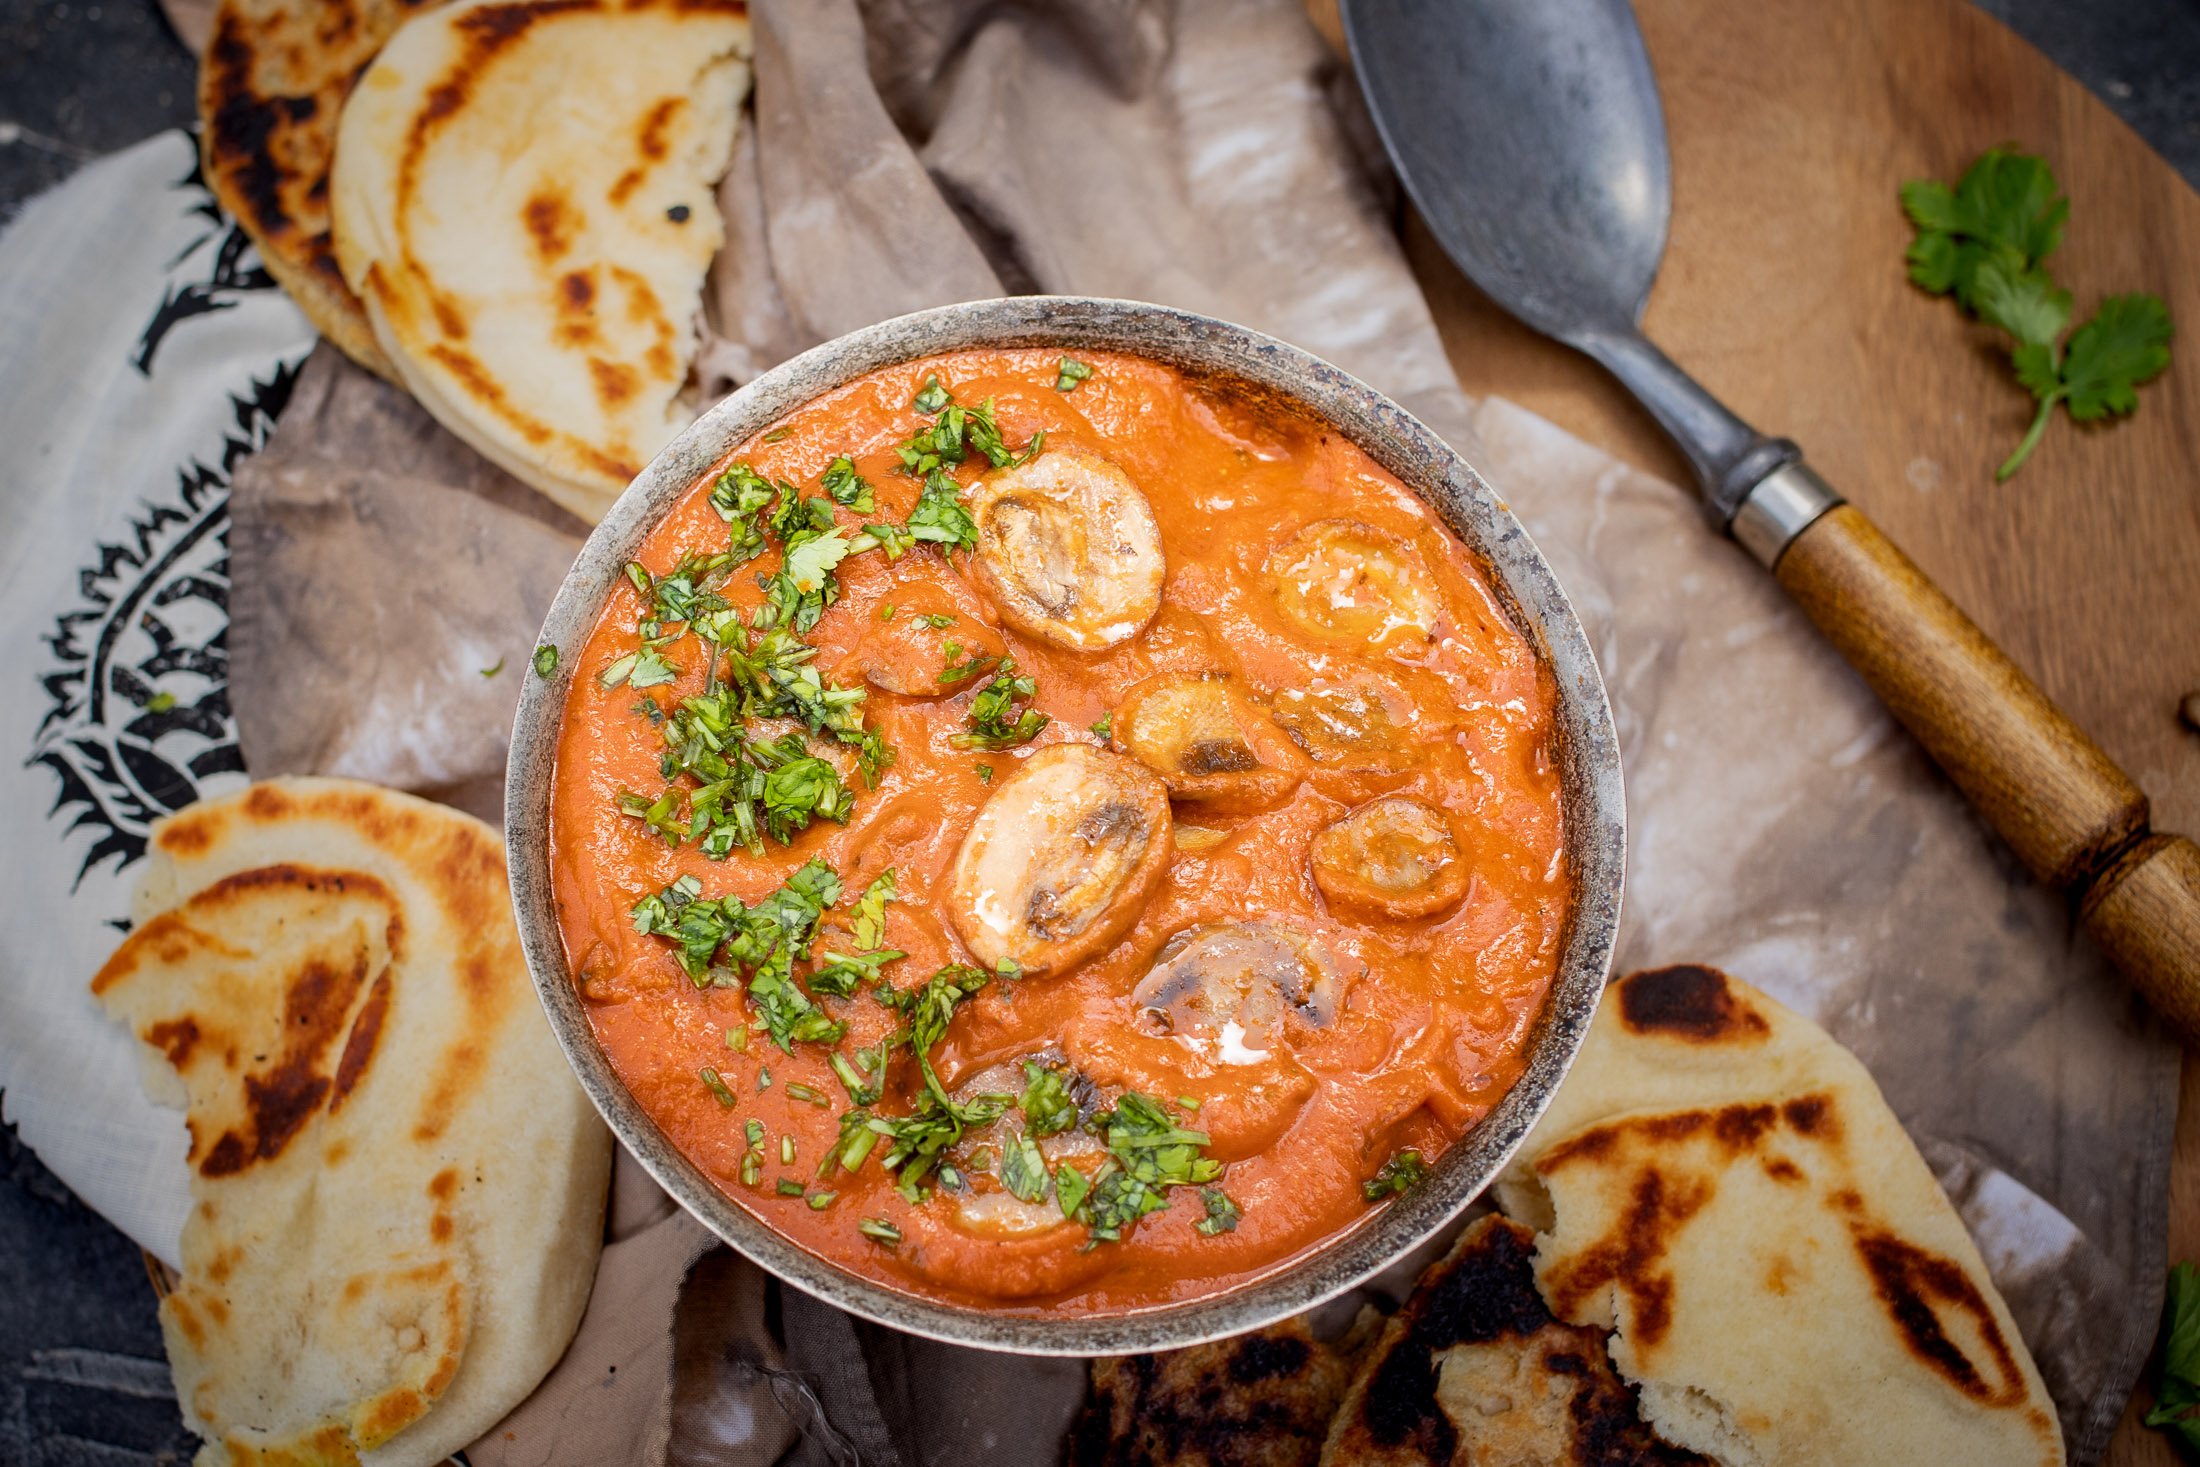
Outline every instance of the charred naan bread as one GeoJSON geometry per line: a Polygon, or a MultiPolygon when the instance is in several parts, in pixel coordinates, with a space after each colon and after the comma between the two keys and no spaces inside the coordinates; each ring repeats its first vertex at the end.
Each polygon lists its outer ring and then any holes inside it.
{"type": "Polygon", "coordinates": [[[498,464],[591,522],[692,415],[680,399],[696,344],[704,276],[724,237],[712,187],[727,166],[748,78],[749,29],[741,0],[464,0],[414,16],[382,49],[346,102],[338,132],[332,196],[337,261],[403,383],[440,422],[498,464]]]}
{"type": "Polygon", "coordinates": [[[537,1004],[518,947],[500,843],[470,816],[348,780],[285,779],[186,810],[154,827],[136,928],[92,982],[98,1000],[147,1044],[149,1089],[186,1109],[194,1209],[182,1238],[183,1280],[161,1305],[164,1333],[185,1418],[205,1440],[200,1466],[248,1462],[432,1464],[481,1435],[532,1390],[570,1340],[593,1279],[610,1158],[609,1138],[567,1068],[537,1004]]]}
{"type": "Polygon", "coordinates": [[[1303,1319],[1292,1319],[1264,1330],[1173,1352],[1097,1359],[1092,1364],[1090,1394],[1070,1440],[1069,1467],[1314,1467],[1330,1419],[1351,1375],[1350,1359],[1344,1351],[1315,1339],[1303,1319]]]}
{"type": "Polygon", "coordinates": [[[1644,1416],[1663,1436],[1725,1464],[2061,1464],[2064,1455],[2054,1406],[1966,1230],[1863,1066],[1820,1029],[1747,985],[1709,968],[1679,967],[1634,974],[1611,985],[1568,1080],[1499,1183],[1504,1210],[1539,1229],[1536,1280],[1558,1318],[1614,1334],[1612,1361],[1640,1389],[1644,1416]]]}
{"type": "Polygon", "coordinates": [[[198,84],[203,172],[217,199],[251,236],[268,271],[296,300],[317,329],[363,366],[395,381],[394,371],[378,347],[363,307],[343,279],[331,242],[329,182],[339,116],[355,79],[407,16],[439,0],[217,0],[198,84]]]}
{"type": "Polygon", "coordinates": [[[1601,1332],[1556,1322],[1534,1287],[1532,1232],[1493,1214],[1474,1222],[1447,1257],[1429,1269],[1360,1366],[1321,1455],[1322,1467],[1682,1467],[1703,1459],[1662,1442],[1640,1420],[1634,1393],[1613,1371],[1601,1332]]]}

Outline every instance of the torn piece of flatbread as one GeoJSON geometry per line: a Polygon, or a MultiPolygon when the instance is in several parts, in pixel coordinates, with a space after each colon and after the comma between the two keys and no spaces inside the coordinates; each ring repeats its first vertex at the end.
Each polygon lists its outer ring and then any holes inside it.
{"type": "Polygon", "coordinates": [[[693,416],[681,396],[696,347],[705,276],[724,235],[712,188],[728,165],[748,78],[749,26],[739,0],[459,0],[414,16],[389,40],[352,90],[339,123],[332,187],[335,248],[345,281],[364,303],[378,343],[406,387],[445,426],[503,468],[594,523],[627,483],[693,416]]]}
{"type": "Polygon", "coordinates": [[[571,1075],[544,1019],[519,952],[500,842],[472,817],[377,787],[337,780],[283,779],[185,810],[154,826],[136,926],[91,984],[100,1003],[146,1043],[149,1089],[186,1109],[194,1209],[183,1234],[183,1279],[162,1305],[163,1329],[186,1421],[204,1439],[200,1467],[257,1460],[427,1466],[477,1438],[531,1391],[570,1340],[593,1280],[610,1159],[609,1137],[571,1075]]]}
{"type": "Polygon", "coordinates": [[[330,172],[341,108],[360,72],[408,16],[438,0],[217,0],[198,82],[202,168],[210,189],[256,244],[261,262],[318,329],[356,362],[393,381],[395,372],[379,348],[362,305],[344,281],[332,247],[329,202],[330,172]]]}
{"type": "Polygon", "coordinates": [[[1536,1279],[1555,1314],[1573,1323],[1614,1331],[1612,1360],[1640,1389],[1645,1417],[1662,1435],[1732,1467],[1808,1467],[1812,1464],[2061,1464],[2064,1455],[2054,1405],[1966,1230],[1864,1067],[1822,1030],[1746,984],[1706,967],[1677,967],[1633,974],[1611,985],[1567,1082],[1499,1182],[1501,1205],[1539,1230],[1536,1279]]]}
{"type": "Polygon", "coordinates": [[[1326,1430],[1351,1374],[1350,1338],[1335,1345],[1316,1339],[1303,1318],[1294,1318],[1258,1331],[1176,1351],[1094,1360],[1085,1409],[1071,1435],[1069,1467],[1314,1467],[1326,1430]]]}
{"type": "Polygon", "coordinates": [[[1634,1391],[1613,1373],[1602,1332],[1556,1322],[1536,1291],[1531,1260],[1533,1233],[1493,1214],[1475,1221],[1447,1256],[1429,1269],[1362,1363],[1332,1427],[1321,1461],[1323,1467],[1685,1467],[1703,1459],[1660,1441],[1639,1419],[1634,1391]]]}

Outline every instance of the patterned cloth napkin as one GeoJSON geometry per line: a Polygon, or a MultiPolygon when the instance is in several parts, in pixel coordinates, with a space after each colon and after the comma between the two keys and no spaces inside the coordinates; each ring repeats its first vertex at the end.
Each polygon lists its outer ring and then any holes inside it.
{"type": "MultiPolygon", "coordinates": [[[[1457,444],[1506,494],[1561,573],[1604,663],[1627,758],[1632,845],[1620,965],[1716,961],[1820,1020],[1868,1063],[1971,1224],[2059,1403],[2075,1462],[2098,1455],[2146,1350],[2157,1314],[2177,1052],[1745,556],[1705,532],[1691,500],[1503,402],[1463,397],[1396,241],[1389,189],[1340,66],[1291,0],[1069,0],[1049,5],[957,0],[758,0],[756,114],[720,196],[730,242],[715,271],[703,377],[716,392],[836,333],[923,305],[1030,289],[1134,296],[1226,316],[1308,346],[1394,395],[1457,444]]],[[[0,712],[18,755],[0,766],[14,837],[0,853],[0,1074],[8,1115],[52,1167],[134,1238],[171,1259],[185,1206],[180,1121],[140,1096],[129,1041],[92,1011],[83,983],[114,939],[149,819],[250,772],[337,771],[429,792],[494,818],[517,674],[581,529],[477,459],[398,394],[324,349],[300,372],[311,336],[195,182],[188,142],[172,135],[90,168],[0,238],[0,466],[0,611],[17,635],[0,643],[0,712]]],[[[1083,1387],[1079,1363],[980,1355],[858,1323],[725,1253],[628,1165],[615,1188],[610,1247],[579,1340],[538,1394],[470,1455],[477,1464],[635,1461],[1022,1464],[1053,1457],[1083,1387]]]]}

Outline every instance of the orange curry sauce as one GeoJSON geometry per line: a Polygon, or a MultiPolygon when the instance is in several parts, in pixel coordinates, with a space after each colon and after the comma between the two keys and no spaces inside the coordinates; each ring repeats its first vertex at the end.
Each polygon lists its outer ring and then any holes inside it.
{"type": "MultiPolygon", "coordinates": [[[[878,495],[875,514],[837,513],[843,528],[906,518],[920,491],[894,449],[932,421],[912,400],[931,372],[966,406],[992,397],[1006,443],[1088,450],[1117,464],[1150,502],[1167,560],[1159,614],[1121,645],[1085,653],[1007,630],[1004,640],[1051,722],[1031,743],[1002,752],[956,747],[978,678],[929,697],[870,690],[862,712],[897,753],[872,790],[850,771],[855,807],[845,826],[819,821],[786,846],[711,862],[690,842],[674,848],[617,807],[622,790],[658,795],[663,740],[629,687],[602,688],[598,674],[635,648],[642,597],[622,583],[578,656],[559,743],[552,863],[568,957],[609,1060],[648,1113],[737,1202],[801,1245],[860,1276],[949,1302],[1028,1313],[1112,1313],[1217,1293],[1280,1267],[1372,1214],[1361,1187],[1402,1147],[1434,1160],[1506,1094],[1559,958],[1569,895],[1549,677],[1467,553],[1429,509],[1346,439],[1282,409],[1246,404],[1152,361],[1096,352],[1089,381],[1058,392],[1056,351],[969,351],[873,373],[806,406],[728,455],[813,494],[830,461],[849,454],[878,495]],[[706,896],[758,901],[812,857],[832,865],[846,885],[817,950],[849,946],[842,923],[867,882],[892,867],[900,898],[886,909],[885,946],[907,952],[883,974],[904,988],[969,955],[944,909],[951,867],[982,805],[1039,748],[1102,741],[1089,729],[1143,681],[1163,673],[1218,674],[1278,721],[1316,735],[1322,697],[1373,702],[1383,717],[1360,747],[1304,736],[1295,775],[1252,810],[1177,805],[1167,873],[1121,939],[1068,971],[993,981],[957,1012],[932,1058],[947,1087],[1038,1053],[1066,1062],[1104,1098],[1135,1088],[1209,1136],[1223,1191],[1243,1212],[1234,1229],[1203,1236],[1200,1189],[1171,1188],[1169,1206],[1095,1247],[1077,1223],[1012,1234],[968,1227],[952,1189],[910,1205],[873,1152],[860,1169],[816,1179],[849,1101],[817,1042],[783,1053],[758,1029],[738,1053],[725,1036],[754,1018],[744,986],[697,988],[664,939],[635,932],[636,901],[691,873],[706,896]],[[1166,1031],[1130,995],[1172,936],[1197,925],[1259,919],[1318,938],[1336,984],[1330,1013],[1291,1016],[1264,1050],[1166,1031]],[[1468,877],[1453,905],[1410,919],[1333,905],[1309,868],[1315,838],[1360,805],[1401,792],[1448,811],[1468,877]],[[1423,564],[1441,598],[1432,626],[1377,640],[1322,633],[1283,612],[1274,557],[1303,525],[1348,520],[1423,564]],[[764,1127],[760,1180],[740,1182],[751,1118],[764,1127]],[[776,1190],[783,1178],[836,1195],[822,1209],[776,1190]],[[890,1246],[858,1231],[863,1219],[884,1220],[902,1236],[890,1246]],[[698,1075],[713,1068],[736,1103],[729,1110],[698,1075]],[[790,1081],[830,1102],[796,1099],[790,1081]]],[[[865,659],[922,609],[1002,627],[966,554],[921,545],[895,562],[876,549],[840,563],[841,596],[807,636],[827,682],[861,688],[865,659]]],[[[708,502],[715,470],[655,529],[639,558],[653,574],[726,545],[727,528],[708,502]]],[[[897,1028],[896,1014],[865,992],[817,1002],[848,1026],[841,1050],[876,1044],[897,1028]]],[[[702,687],[704,656],[693,638],[667,650],[682,676],[645,694],[667,709],[702,687]]],[[[906,1114],[922,1085],[908,1048],[895,1051],[875,1114],[906,1114]]],[[[721,589],[745,610],[781,559],[776,541],[721,589]]],[[[1000,1188],[969,1142],[959,1164],[967,1193],[1000,1188]]],[[[988,466],[975,452],[954,474],[970,486],[988,466]]]]}

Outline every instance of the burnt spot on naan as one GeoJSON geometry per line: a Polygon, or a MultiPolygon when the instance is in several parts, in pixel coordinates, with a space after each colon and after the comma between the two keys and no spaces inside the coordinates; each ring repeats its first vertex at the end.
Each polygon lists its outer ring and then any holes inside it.
{"type": "Polygon", "coordinates": [[[1492,1215],[1473,1224],[1452,1252],[1424,1275],[1363,1365],[1331,1433],[1324,1461],[1343,1467],[1438,1467],[1487,1460],[1677,1467],[1703,1460],[1663,1442],[1642,1423],[1636,1393],[1614,1372],[1601,1332],[1565,1324],[1553,1315],[1535,1286],[1532,1231],[1492,1215]]]}
{"type": "Polygon", "coordinates": [[[1872,1279],[1876,1294],[1908,1351],[1968,1398],[1990,1407],[2009,1408],[2024,1402],[2028,1392],[2026,1381],[1985,1297],[1960,1265],[1883,1229],[1859,1224],[1852,1229],[1857,1249],[1872,1279]]]}
{"type": "MultiPolygon", "coordinates": [[[[1839,1124],[1832,1096],[1814,1093],[1777,1105],[1745,1103],[1620,1120],[1592,1128],[1549,1149],[1534,1165],[1544,1178],[1579,1164],[1611,1167],[1623,1175],[1626,1201],[1610,1231],[1591,1245],[1573,1251],[1547,1269],[1542,1283],[1556,1314],[1578,1319],[1588,1301],[1608,1288],[1622,1295],[1632,1307],[1626,1330],[1636,1348],[1650,1351],[1666,1337],[1672,1325],[1674,1278],[1665,1260],[1679,1232],[1711,1203],[1719,1188],[1716,1169],[1686,1166],[1680,1155],[1688,1145],[1707,1143],[1722,1160],[1763,1151],[1784,1132],[1822,1144],[1838,1140],[1839,1124]]],[[[1760,1160],[1768,1177],[1794,1184],[1807,1180],[1791,1159],[1767,1152],[1760,1160]]]]}
{"type": "Polygon", "coordinates": [[[345,283],[334,254],[330,229],[329,176],[340,113],[359,75],[408,15],[436,0],[218,0],[198,86],[202,163],[210,188],[252,237],[269,272],[296,297],[318,327],[358,360],[387,375],[362,307],[345,283]]]}
{"type": "Polygon", "coordinates": [[[644,161],[642,165],[625,169],[608,190],[608,201],[615,205],[623,205],[644,179],[649,168],[665,159],[669,152],[668,134],[674,117],[686,104],[686,99],[676,97],[659,100],[644,117],[637,130],[636,147],[644,161]]]}
{"type": "Polygon", "coordinates": [[[1639,1034],[1655,1034],[1700,1043],[1755,1043],[1768,1037],[1770,1030],[1766,1019],[1740,997],[1722,971],[1692,964],[1637,972],[1620,980],[1616,986],[1621,1020],[1628,1029],[1639,1034]]]}
{"type": "Polygon", "coordinates": [[[562,189],[549,184],[531,196],[522,207],[523,224],[539,258],[546,264],[554,262],[569,252],[586,220],[562,189]]]}
{"type": "Polygon", "coordinates": [[[389,964],[402,943],[403,922],[389,888],[368,874],[279,864],[233,874],[140,927],[93,979],[92,991],[100,996],[162,964],[174,969],[202,961],[235,969],[230,986],[191,999],[191,1008],[146,1017],[139,1031],[201,1095],[187,1119],[191,1161],[206,1178],[229,1176],[278,1157],[307,1125],[351,1090],[373,1059],[389,997],[389,964]],[[284,942],[283,924],[327,922],[327,932],[289,939],[279,958],[265,958],[237,944],[236,932],[265,924],[271,942],[284,942]]]}
{"type": "Polygon", "coordinates": [[[1093,1362],[1090,1394],[1070,1438],[1068,1458],[1073,1467],[1314,1467],[1351,1368],[1339,1351],[1313,1338],[1304,1321],[1295,1319],[1250,1334],[1163,1354],[1104,1358],[1093,1362]]]}

